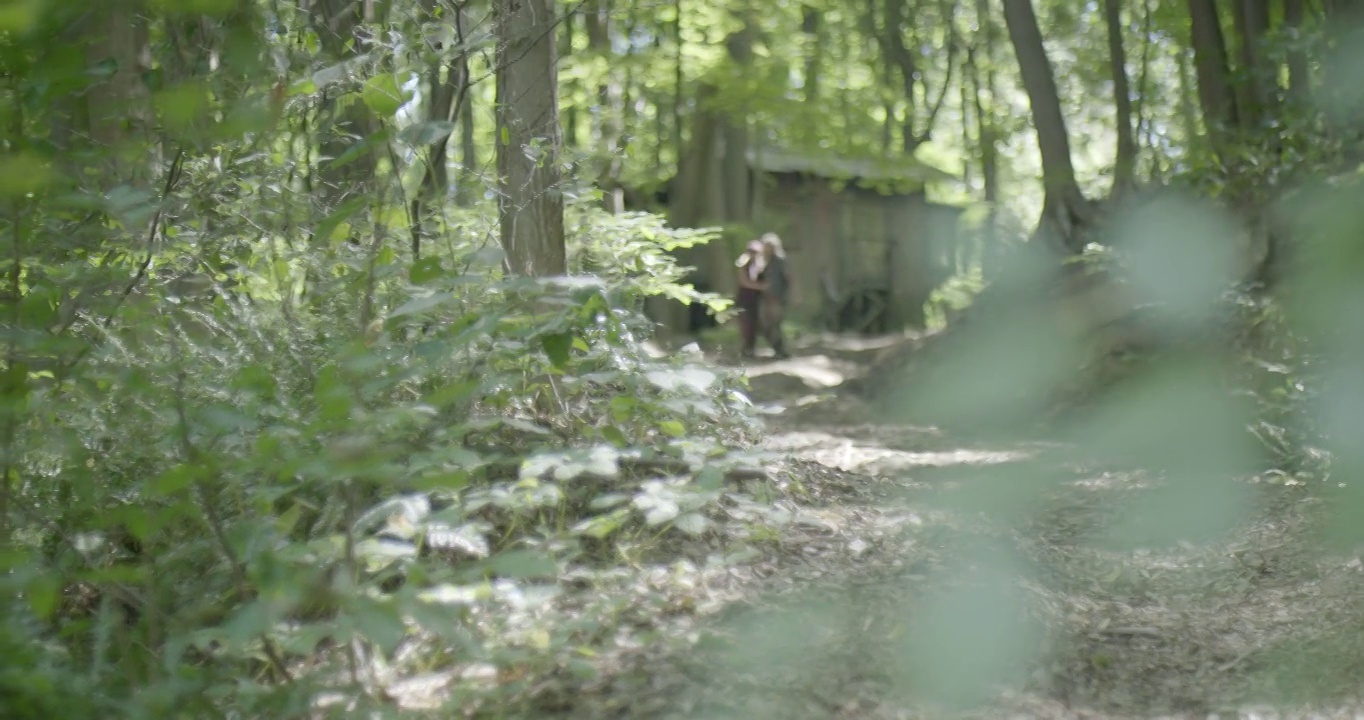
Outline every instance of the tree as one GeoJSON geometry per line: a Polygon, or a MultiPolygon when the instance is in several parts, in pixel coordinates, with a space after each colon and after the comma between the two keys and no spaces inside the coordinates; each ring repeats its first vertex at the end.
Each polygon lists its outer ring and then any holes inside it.
{"type": "MultiPolygon", "coordinates": [[[[447,151],[455,120],[465,103],[469,88],[467,49],[463,47],[462,7],[456,11],[454,21],[455,39],[459,46],[456,58],[446,67],[446,61],[437,48],[427,59],[426,77],[427,97],[425,126],[431,129],[437,139],[427,149],[427,157],[422,182],[411,202],[410,218],[412,223],[411,252],[414,258],[420,257],[422,240],[431,232],[427,225],[445,201],[449,186],[449,176],[447,151]]],[[[436,16],[436,4],[434,0],[425,0],[421,16],[424,21],[433,21],[436,16]]]]}
{"type": "Polygon", "coordinates": [[[1192,46],[1194,54],[1199,100],[1205,123],[1210,130],[1233,127],[1240,124],[1236,99],[1233,95],[1225,43],[1215,0],[1188,0],[1192,46]]]}
{"type": "Polygon", "coordinates": [[[496,101],[499,234],[507,258],[506,265],[512,273],[536,277],[559,275],[567,273],[560,163],[561,130],[559,126],[554,4],[552,0],[499,0],[496,9],[497,52],[496,57],[496,101]]]}
{"type": "Polygon", "coordinates": [[[968,73],[962,82],[970,84],[971,109],[974,113],[978,132],[977,144],[984,197],[988,213],[983,240],[982,262],[987,272],[994,272],[993,260],[999,249],[999,125],[997,121],[995,107],[998,90],[994,66],[997,45],[995,24],[990,15],[989,0],[975,0],[975,17],[977,26],[981,28],[981,46],[968,48],[966,61],[968,73]]]}
{"type": "Polygon", "coordinates": [[[1111,71],[1113,80],[1114,102],[1117,136],[1117,142],[1114,172],[1113,195],[1119,195],[1132,187],[1135,179],[1137,148],[1134,135],[1132,102],[1126,66],[1126,57],[1122,34],[1122,0],[1105,0],[1105,14],[1111,71]]]}
{"type": "Polygon", "coordinates": [[[1078,185],[1072,161],[1068,134],[1052,67],[1048,58],[1031,0],[1004,0],[1004,16],[1020,69],[1021,78],[1029,99],[1040,150],[1043,171],[1044,201],[1036,236],[1055,249],[1068,253],[1078,252],[1084,246],[1083,231],[1090,221],[1091,207],[1078,185]]]}
{"type": "Polygon", "coordinates": [[[1240,81],[1237,85],[1238,97],[1238,117],[1244,129],[1253,130],[1260,127],[1263,119],[1275,101],[1276,69],[1267,59],[1261,49],[1261,45],[1270,28],[1270,14],[1268,0],[1233,0],[1233,14],[1240,54],[1240,81]]]}

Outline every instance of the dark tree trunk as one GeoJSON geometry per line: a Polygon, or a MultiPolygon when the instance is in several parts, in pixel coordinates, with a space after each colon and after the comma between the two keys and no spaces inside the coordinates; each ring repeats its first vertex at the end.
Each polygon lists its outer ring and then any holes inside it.
{"type": "Polygon", "coordinates": [[[1105,11],[1111,71],[1114,89],[1115,115],[1117,134],[1117,144],[1114,170],[1113,195],[1118,196],[1130,189],[1134,182],[1137,156],[1137,146],[1134,135],[1132,101],[1126,66],[1126,56],[1122,34],[1122,0],[1105,0],[1105,11]]]}
{"type": "Polygon", "coordinates": [[[1310,101],[1311,82],[1309,62],[1306,50],[1303,46],[1301,37],[1305,16],[1304,0],[1284,0],[1284,26],[1291,32],[1294,45],[1288,56],[1289,95],[1295,105],[1304,106],[1310,101]]]}
{"type": "MultiPolygon", "coordinates": [[[[466,91],[464,99],[458,109],[458,122],[460,134],[460,170],[456,192],[456,201],[459,205],[467,207],[474,203],[479,195],[480,183],[477,170],[479,161],[476,143],[476,131],[473,107],[473,96],[466,91]]],[[[465,39],[465,30],[467,19],[467,11],[461,6],[457,11],[455,17],[457,41],[463,46],[465,39]]],[[[455,70],[465,78],[470,78],[469,57],[468,52],[463,52],[455,59],[455,70]]]]}
{"type": "Polygon", "coordinates": [[[555,37],[553,31],[556,18],[553,0],[498,0],[496,23],[498,41],[496,63],[497,162],[499,179],[499,221],[501,242],[507,257],[507,268],[513,273],[535,277],[561,275],[567,273],[559,161],[561,134],[559,125],[555,37]]]}
{"type": "Polygon", "coordinates": [[[1014,47],[1022,78],[1030,103],[1041,155],[1045,195],[1042,217],[1038,225],[1037,236],[1053,248],[1066,253],[1076,253],[1083,249],[1085,227],[1089,224],[1090,206],[1079,188],[1073,167],[1067,130],[1052,69],[1030,0],[1004,0],[1004,14],[1011,41],[1014,47]]]}
{"type": "Polygon", "coordinates": [[[1242,80],[1238,85],[1238,119],[1246,130],[1252,130],[1260,126],[1266,114],[1272,107],[1277,83],[1275,69],[1265,63],[1260,45],[1269,29],[1269,8],[1267,0],[1233,0],[1233,16],[1238,38],[1239,57],[1242,80]]]}
{"type": "Polygon", "coordinates": [[[1239,122],[1236,100],[1233,94],[1227,58],[1226,47],[1215,0],[1187,0],[1191,24],[1191,42],[1194,52],[1199,101],[1205,125],[1214,136],[1218,133],[1237,126],[1239,122]]]}
{"type": "Polygon", "coordinates": [[[802,30],[806,37],[809,47],[805,60],[803,83],[803,98],[806,103],[815,103],[819,96],[819,84],[823,60],[822,21],[821,11],[814,7],[808,5],[803,7],[802,30]]]}
{"type": "MultiPolygon", "coordinates": [[[[447,152],[451,133],[447,131],[427,149],[428,155],[422,183],[411,202],[411,251],[414,259],[420,257],[423,239],[431,234],[430,224],[446,201],[450,185],[447,152]]],[[[448,72],[444,62],[438,58],[432,60],[427,71],[427,84],[430,101],[427,110],[427,123],[442,124],[453,130],[453,122],[466,97],[469,84],[467,60],[462,57],[449,65],[448,72]]],[[[430,1],[424,9],[428,21],[434,20],[435,3],[430,1]]]]}

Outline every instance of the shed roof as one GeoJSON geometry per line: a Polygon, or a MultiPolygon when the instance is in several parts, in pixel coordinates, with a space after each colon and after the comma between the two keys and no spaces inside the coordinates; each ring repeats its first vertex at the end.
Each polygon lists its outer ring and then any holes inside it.
{"type": "Polygon", "coordinates": [[[889,158],[849,157],[826,153],[806,153],[783,149],[765,147],[760,149],[750,148],[747,153],[748,163],[755,169],[768,172],[808,174],[824,178],[857,181],[861,184],[887,184],[920,186],[930,182],[952,181],[957,179],[954,175],[914,157],[889,158]]]}

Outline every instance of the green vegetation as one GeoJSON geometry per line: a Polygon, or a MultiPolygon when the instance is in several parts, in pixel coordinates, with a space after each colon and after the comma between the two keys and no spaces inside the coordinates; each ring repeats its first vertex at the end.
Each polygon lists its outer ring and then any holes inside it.
{"type": "Polygon", "coordinates": [[[1359,2],[1287,0],[893,0],[748,3],[737,0],[0,0],[0,717],[18,719],[400,717],[885,717],[986,707],[1053,717],[1056,703],[1127,715],[1222,712],[1251,702],[1333,708],[1358,692],[1364,620],[1355,552],[1364,536],[1364,412],[1359,241],[1364,183],[1359,2]],[[864,194],[912,191],[964,208],[951,247],[933,249],[887,214],[876,223],[935,266],[926,307],[903,309],[935,331],[873,347],[799,327],[803,359],[744,369],[730,365],[731,327],[708,331],[703,354],[656,326],[682,304],[704,305],[728,320],[734,253],[755,234],[814,221],[779,209],[780,176],[805,173],[864,194]]]}

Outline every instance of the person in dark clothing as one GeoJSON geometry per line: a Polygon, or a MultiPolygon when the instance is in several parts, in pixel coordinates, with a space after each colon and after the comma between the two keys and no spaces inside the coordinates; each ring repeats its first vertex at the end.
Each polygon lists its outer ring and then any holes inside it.
{"type": "Polygon", "coordinates": [[[778,358],[791,357],[786,350],[781,326],[789,300],[790,288],[790,280],[786,264],[786,255],[780,238],[774,233],[767,233],[760,239],[764,261],[758,280],[765,286],[760,296],[758,317],[761,333],[771,345],[778,358]]]}
{"type": "Polygon", "coordinates": [[[753,240],[748,245],[745,252],[736,260],[738,285],[736,304],[739,310],[738,318],[742,343],[741,353],[743,357],[752,357],[756,346],[762,295],[767,286],[760,279],[765,262],[764,244],[759,240],[753,240]]]}

